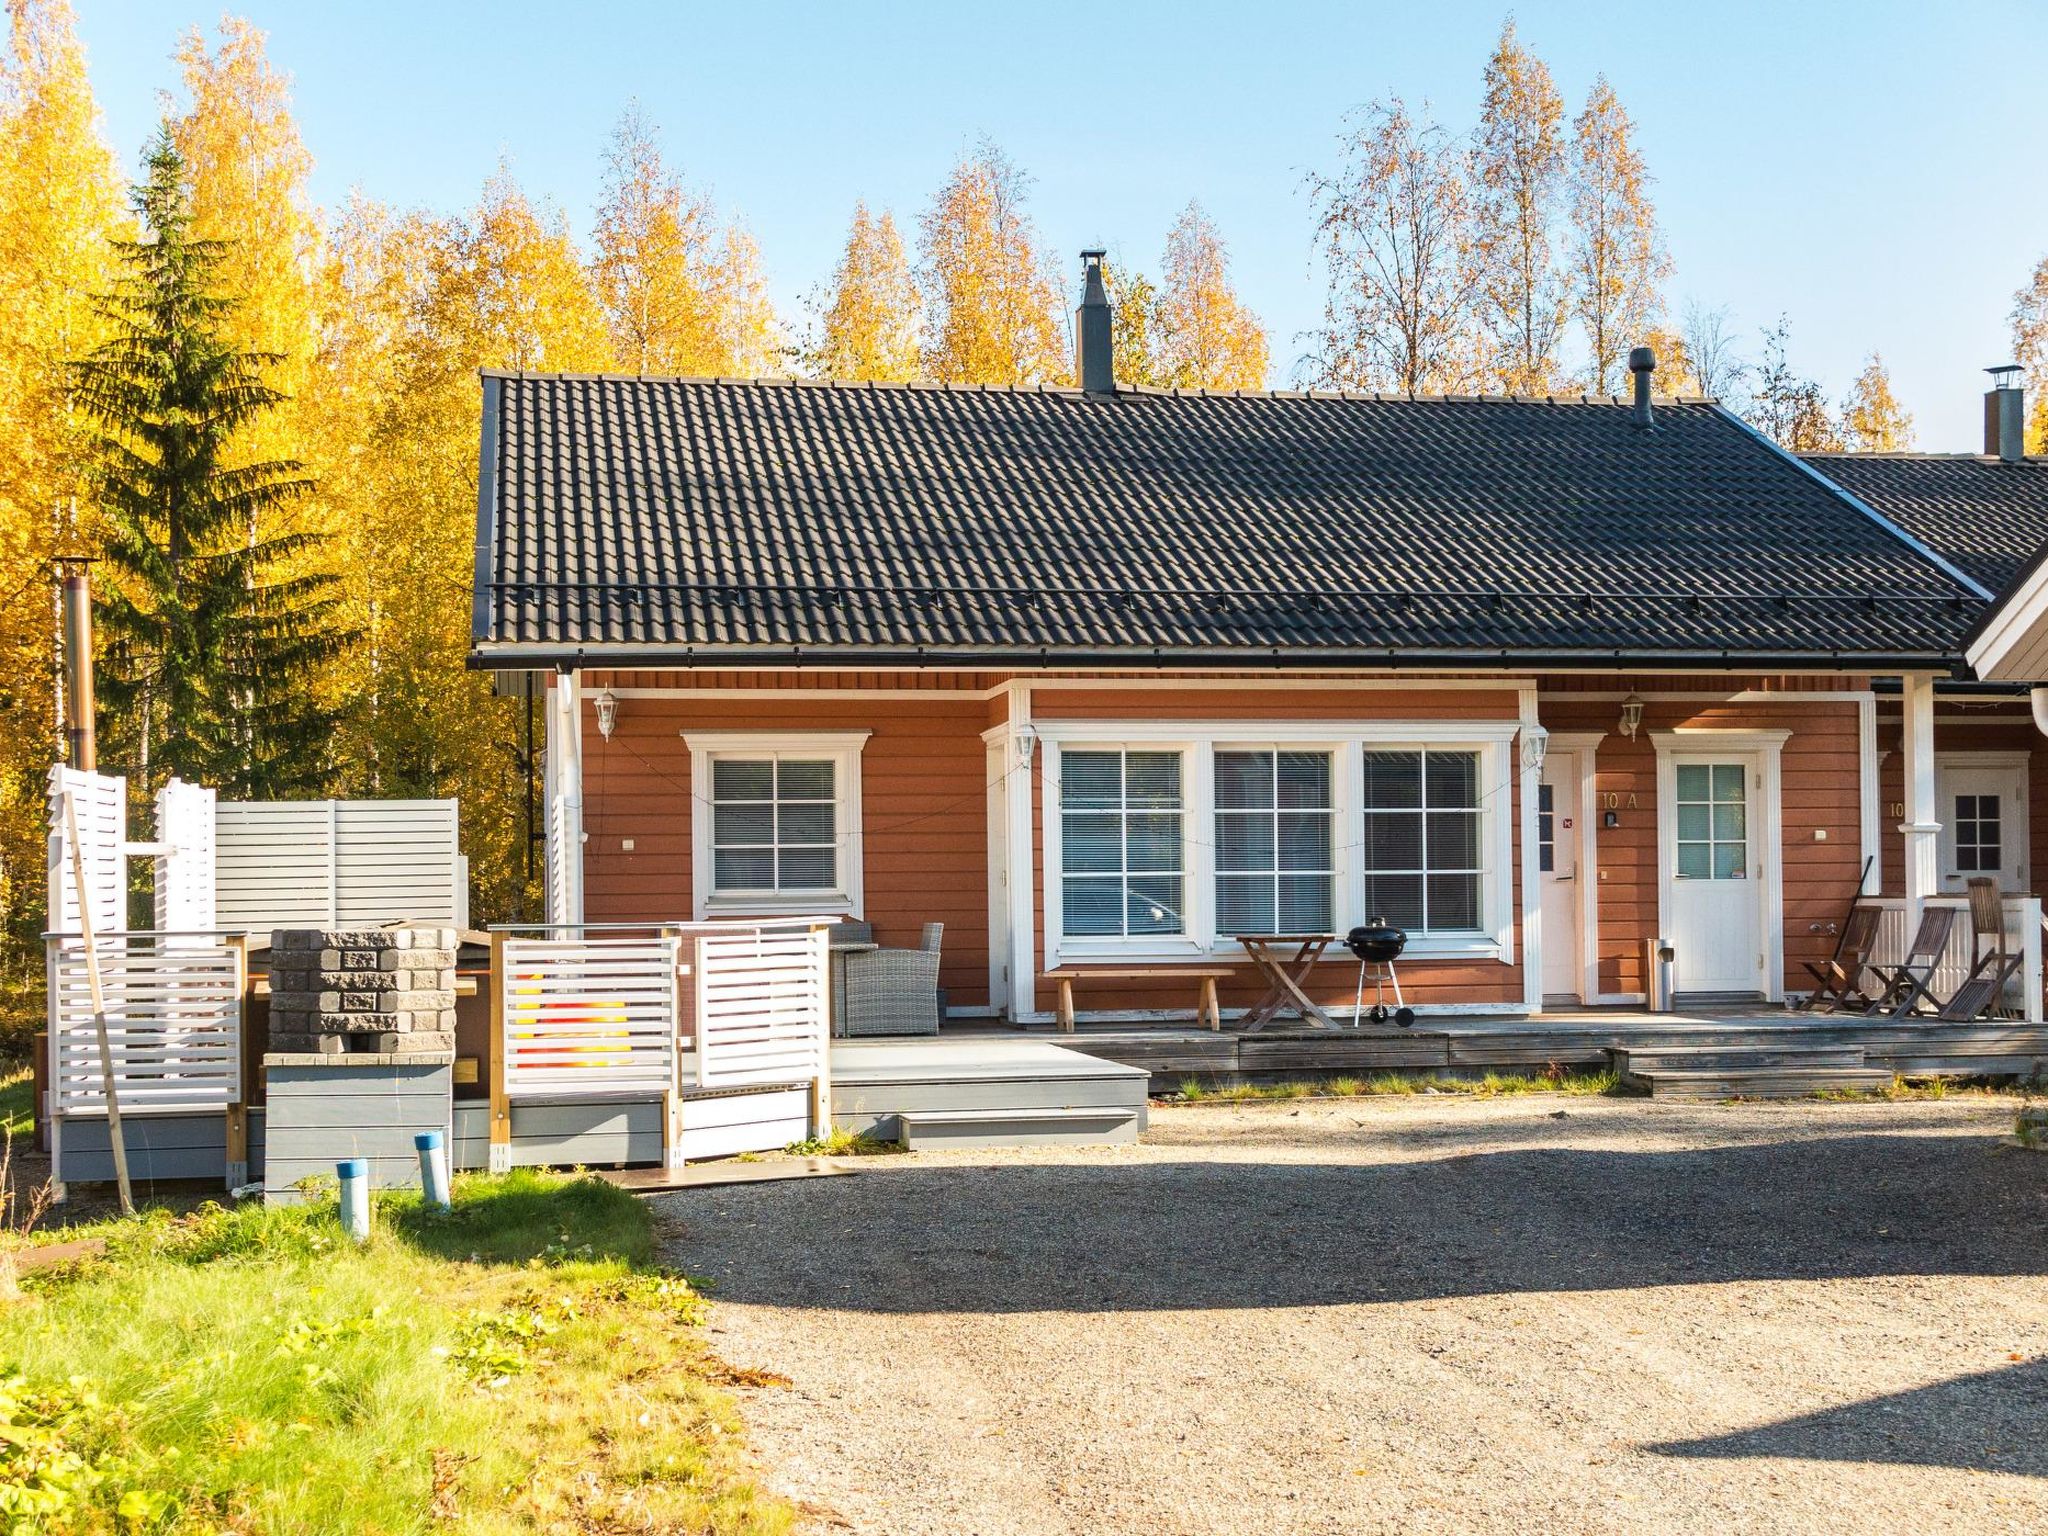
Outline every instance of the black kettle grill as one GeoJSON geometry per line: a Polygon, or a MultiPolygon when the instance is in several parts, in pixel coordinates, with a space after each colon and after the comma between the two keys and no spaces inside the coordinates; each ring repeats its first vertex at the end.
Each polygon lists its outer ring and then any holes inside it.
{"type": "Polygon", "coordinates": [[[1406,932],[1375,915],[1367,923],[1352,928],[1346,936],[1346,945],[1361,962],[1353,1018],[1354,1028],[1367,1016],[1375,1023],[1384,1023],[1390,1018],[1401,1028],[1412,1027],[1415,1013],[1403,1000],[1394,963],[1404,951],[1408,938],[1406,932]],[[1375,1002],[1369,1010],[1363,1005],[1363,992],[1369,971],[1375,984],[1375,1002]],[[1393,990],[1395,1007],[1391,1012],[1386,1005],[1385,995],[1389,986],[1393,990]]]}

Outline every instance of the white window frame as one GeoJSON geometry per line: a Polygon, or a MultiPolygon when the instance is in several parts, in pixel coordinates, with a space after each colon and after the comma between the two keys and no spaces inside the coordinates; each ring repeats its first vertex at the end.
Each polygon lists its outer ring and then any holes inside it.
{"type": "Polygon", "coordinates": [[[861,762],[870,731],[803,732],[799,731],[740,732],[686,730],[680,733],[691,756],[692,907],[695,921],[723,915],[862,915],[864,905],[861,762]],[[832,760],[835,766],[835,859],[837,878],[834,887],[794,892],[718,894],[715,890],[712,765],[719,758],[750,760],[773,759],[832,760]]]}
{"type": "Polygon", "coordinates": [[[1341,933],[1367,919],[1363,859],[1363,750],[1432,748],[1476,751],[1480,756],[1483,929],[1465,934],[1412,934],[1404,959],[1460,958],[1514,963],[1515,891],[1514,739],[1521,721],[1039,721],[1033,723],[1046,758],[1041,790],[1043,917],[1048,965],[1108,959],[1171,962],[1197,957],[1238,958],[1243,948],[1215,928],[1215,848],[1214,753],[1220,750],[1329,752],[1333,757],[1335,931],[1341,933]],[[1062,847],[1059,794],[1061,752],[1074,749],[1177,750],[1182,751],[1188,932],[1175,937],[1104,938],[1069,936],[1063,932],[1062,847]]]}
{"type": "Polygon", "coordinates": [[[1208,747],[1212,788],[1210,808],[1209,878],[1212,903],[1221,878],[1255,878],[1272,881],[1276,932],[1283,931],[1278,924],[1280,880],[1287,875],[1322,873],[1329,882],[1332,920],[1342,907],[1342,882],[1339,874],[1346,836],[1343,810],[1339,802],[1342,748],[1265,743],[1253,744],[1216,742],[1208,747]],[[1214,776],[1216,756],[1228,752],[1270,756],[1275,762],[1274,804],[1270,809],[1222,808],[1215,803],[1214,776]],[[1275,869],[1268,871],[1224,871],[1221,866],[1221,835],[1218,821],[1225,816],[1263,817],[1271,822],[1274,835],[1275,869]],[[1279,819],[1283,814],[1318,814],[1327,818],[1330,831],[1330,869],[1326,872],[1281,870],[1279,819]],[[1330,805],[1304,811],[1281,807],[1278,792],[1278,758],[1290,753],[1318,755],[1330,760],[1330,805]]]}

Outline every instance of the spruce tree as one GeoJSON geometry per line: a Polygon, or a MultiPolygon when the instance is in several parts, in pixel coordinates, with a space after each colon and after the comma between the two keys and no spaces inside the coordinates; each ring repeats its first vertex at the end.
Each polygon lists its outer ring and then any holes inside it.
{"type": "Polygon", "coordinates": [[[318,701],[314,674],[345,647],[333,577],[305,569],[317,538],[302,532],[265,534],[263,519],[310,494],[314,483],[293,460],[237,462],[236,435],[285,401],[263,378],[277,356],[237,349],[222,337],[237,302],[215,286],[226,244],[195,237],[184,163],[166,127],[153,139],[132,203],[141,225],[138,238],[115,244],[121,267],[113,291],[99,302],[112,338],[73,366],[79,404],[94,424],[95,489],[104,538],[96,607],[103,653],[101,711],[109,744],[147,792],[172,773],[239,797],[281,797],[318,788],[327,774],[335,712],[318,701]]]}

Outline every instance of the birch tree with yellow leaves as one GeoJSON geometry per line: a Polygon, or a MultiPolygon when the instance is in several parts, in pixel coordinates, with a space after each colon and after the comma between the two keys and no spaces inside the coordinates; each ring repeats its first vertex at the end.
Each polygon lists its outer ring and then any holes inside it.
{"type": "Polygon", "coordinates": [[[657,127],[635,104],[622,115],[610,140],[596,226],[593,275],[619,365],[636,372],[675,375],[756,377],[781,371],[784,345],[753,237],[738,223],[721,221],[711,200],[688,189],[663,158],[657,127]]]}
{"type": "Polygon", "coordinates": [[[1899,402],[1880,354],[1871,352],[1842,405],[1839,431],[1845,447],[1854,452],[1896,452],[1910,450],[1914,442],[1914,420],[1899,402]]]}
{"type": "Polygon", "coordinates": [[[1595,393],[1616,394],[1627,386],[1625,362],[1630,347],[1644,342],[1663,308],[1661,286],[1671,268],[1648,193],[1649,178],[1642,155],[1634,145],[1634,124],[1604,76],[1598,77],[1573,127],[1569,175],[1572,237],[1568,271],[1570,300],[1587,348],[1587,382],[1595,393]]]}
{"type": "Polygon", "coordinates": [[[1064,322],[1065,293],[1026,208],[1031,179],[992,142],[985,140],[961,158],[921,219],[918,282],[923,318],[924,372],[939,382],[998,385],[1066,384],[1073,378],[1064,322]]]}
{"type": "Polygon", "coordinates": [[[1180,388],[1263,389],[1269,358],[1265,328],[1238,296],[1230,279],[1227,249],[1218,230],[1196,202],[1190,201],[1169,232],[1162,263],[1162,280],[1155,307],[1158,369],[1167,385],[1180,388]]]}
{"type": "Polygon", "coordinates": [[[1549,393],[1558,378],[1568,296],[1554,253],[1554,235],[1567,172],[1563,103],[1545,63],[1522,45],[1510,18],[1486,67],[1486,88],[1472,152],[1472,244],[1479,280],[1482,316],[1489,340],[1489,371],[1494,387],[1508,393],[1549,393]]]}
{"type": "Polygon", "coordinates": [[[2025,435],[2026,451],[2030,454],[2048,453],[2048,257],[2044,257],[2034,268],[2027,283],[2015,294],[2010,319],[2015,361],[2023,368],[2029,403],[2025,435]]]}
{"type": "Polygon", "coordinates": [[[60,749],[56,680],[56,624],[47,563],[53,554],[89,552],[81,505],[88,427],[73,402],[66,361],[98,344],[107,329],[91,300],[109,285],[114,264],[109,237],[127,227],[117,162],[104,140],[71,7],[65,0],[9,0],[0,69],[0,992],[39,984],[44,875],[43,779],[60,749]]]}
{"type": "Polygon", "coordinates": [[[900,234],[889,211],[871,215],[864,202],[856,202],[842,256],[822,294],[811,302],[816,317],[813,335],[802,353],[806,370],[814,377],[852,381],[905,382],[918,377],[918,298],[914,279],[900,234]]]}

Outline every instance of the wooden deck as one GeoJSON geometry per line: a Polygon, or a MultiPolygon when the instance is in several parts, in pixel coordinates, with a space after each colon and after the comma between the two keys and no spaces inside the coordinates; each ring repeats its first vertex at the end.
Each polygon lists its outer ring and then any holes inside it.
{"type": "MultiPolygon", "coordinates": [[[[1780,1010],[1698,1011],[1659,1015],[1633,1010],[1593,1010],[1519,1017],[1425,1017],[1412,1029],[1379,1028],[1215,1033],[1183,1026],[1081,1025],[1076,1033],[1056,1037],[1068,1049],[1147,1070],[1154,1094],[1174,1090],[1185,1077],[1223,1083],[1303,1076],[1357,1076],[1390,1071],[1476,1073],[1488,1071],[1597,1070],[1611,1066],[1610,1050],[1697,1047],[1852,1047],[1873,1067],[1907,1075],[2048,1077],[2048,1025],[1998,1021],[1959,1025],[1791,1014],[1780,1010]]],[[[1047,1030],[954,1023],[945,1030],[948,1041],[1049,1039],[1047,1030]]]]}

